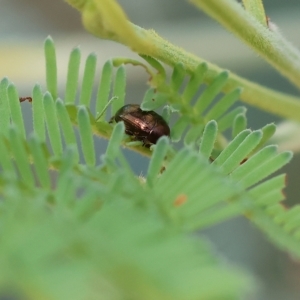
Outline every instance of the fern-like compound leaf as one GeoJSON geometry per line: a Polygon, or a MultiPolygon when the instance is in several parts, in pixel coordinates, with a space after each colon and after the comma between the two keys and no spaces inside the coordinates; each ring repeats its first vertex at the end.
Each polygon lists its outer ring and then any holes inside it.
{"type": "Polygon", "coordinates": [[[111,87],[113,68],[111,62],[105,63],[97,95],[96,112],[92,108],[92,90],[96,61],[92,54],[87,60],[79,106],[75,101],[77,88],[80,51],[75,48],[70,57],[65,102],[57,96],[56,61],[53,41],[48,38],[44,46],[47,53],[47,71],[49,91],[44,94],[37,84],[33,90],[33,120],[34,134],[26,141],[23,121],[15,87],[5,79],[0,82],[0,122],[8,122],[0,128],[0,224],[1,236],[0,259],[0,288],[8,282],[24,293],[24,298],[41,299],[87,299],[99,294],[108,299],[238,299],[241,292],[252,285],[247,275],[224,264],[211,249],[205,239],[190,234],[242,214],[270,237],[272,241],[299,257],[300,237],[299,205],[289,210],[279,203],[284,199],[285,175],[279,175],[269,180],[270,175],[291,160],[291,152],[278,153],[276,146],[263,147],[276,128],[272,123],[257,131],[246,130],[245,108],[241,107],[227,111],[239,97],[240,89],[231,91],[219,100],[215,98],[226,80],[227,72],[218,75],[212,86],[205,87],[199,97],[199,86],[206,70],[206,64],[199,65],[195,73],[190,74],[186,87],[182,87],[186,74],[181,63],[174,68],[170,85],[166,80],[165,71],[160,63],[147,56],[149,63],[158,73],[143,65],[151,75],[150,88],[144,98],[144,105],[148,110],[165,104],[163,115],[172,125],[171,139],[185,142],[183,148],[177,151],[165,136],[149,149],[135,145],[136,149],[151,156],[146,178],[136,176],[120,148],[129,140],[124,137],[124,124],[120,122],[113,126],[109,124],[106,109],[112,96],[118,97],[112,108],[113,113],[124,104],[126,79],[124,66],[118,67],[112,92],[111,87]],[[96,153],[94,142],[95,135],[110,138],[106,153],[96,153]],[[232,126],[234,139],[227,143],[220,133],[232,126]],[[79,153],[83,153],[84,163],[79,163],[79,153]],[[75,126],[78,130],[80,146],[76,138],[75,126]],[[102,159],[97,165],[97,156],[102,159]]]}

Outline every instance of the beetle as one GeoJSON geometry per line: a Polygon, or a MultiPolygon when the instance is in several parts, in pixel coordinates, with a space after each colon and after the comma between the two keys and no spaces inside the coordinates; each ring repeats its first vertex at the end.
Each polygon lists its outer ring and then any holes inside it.
{"type": "Polygon", "coordinates": [[[142,141],[144,146],[149,147],[153,144],[156,144],[157,140],[162,136],[170,136],[170,129],[168,125],[164,119],[160,115],[153,111],[142,111],[139,105],[133,104],[129,104],[120,108],[116,113],[111,119],[110,122],[114,121],[118,122],[123,121],[125,126],[125,133],[132,136],[137,140],[142,141]]]}

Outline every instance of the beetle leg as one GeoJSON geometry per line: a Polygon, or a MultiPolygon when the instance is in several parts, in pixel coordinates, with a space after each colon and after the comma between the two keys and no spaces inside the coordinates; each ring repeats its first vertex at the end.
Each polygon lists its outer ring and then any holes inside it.
{"type": "Polygon", "coordinates": [[[115,116],[112,116],[109,121],[109,123],[114,123],[115,119],[115,116]]]}
{"type": "Polygon", "coordinates": [[[150,143],[147,137],[143,137],[142,139],[143,145],[144,146],[148,148],[152,147],[150,146],[154,144],[150,143]]]}
{"type": "Polygon", "coordinates": [[[27,102],[32,102],[32,97],[19,97],[19,101],[22,102],[26,101],[27,100],[29,101],[27,102]]]}
{"type": "Polygon", "coordinates": [[[129,129],[125,128],[125,133],[128,135],[135,136],[135,133],[129,129]]]}

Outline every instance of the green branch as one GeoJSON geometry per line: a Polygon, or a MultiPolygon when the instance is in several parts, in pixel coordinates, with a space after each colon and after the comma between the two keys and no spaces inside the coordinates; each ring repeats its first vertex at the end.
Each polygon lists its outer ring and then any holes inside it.
{"type": "MultiPolygon", "coordinates": [[[[123,44],[129,47],[137,53],[151,56],[173,67],[180,62],[184,64],[188,71],[193,72],[200,63],[206,62],[208,66],[208,71],[204,79],[207,84],[211,83],[214,78],[224,70],[168,42],[158,35],[152,30],[146,30],[135,25],[127,21],[126,16],[119,6],[115,1],[103,0],[86,1],[87,5],[75,6],[79,2],[75,0],[65,0],[71,5],[75,7],[81,11],[84,25],[88,31],[98,37],[113,40],[123,44]]],[[[242,78],[233,73],[229,72],[229,80],[222,90],[225,92],[232,91],[232,89],[239,87],[243,87],[243,91],[241,95],[241,100],[249,104],[282,117],[300,121],[300,99],[295,97],[266,88],[242,78]]],[[[214,17],[221,16],[227,17],[231,20],[234,28],[236,21],[240,29],[242,35],[247,36],[258,33],[253,42],[261,41],[260,45],[264,50],[274,61],[278,60],[278,53],[273,52],[272,43],[280,39],[283,43],[283,39],[268,30],[258,23],[253,20],[239,4],[224,0],[218,1],[200,1],[195,0],[198,6],[203,8],[206,12],[211,13],[215,11],[214,17]],[[248,32],[246,25],[242,22],[250,23],[248,32]],[[253,29],[253,24],[257,25],[253,29]],[[223,8],[226,3],[226,9],[223,8]]],[[[290,74],[287,78],[292,78],[300,84],[300,69],[295,67],[297,64],[294,59],[299,56],[294,49],[286,43],[280,53],[282,58],[286,58],[287,61],[280,61],[283,70],[290,74]],[[284,54],[285,48],[289,49],[289,60],[286,53],[284,54]]],[[[298,60],[300,66],[300,57],[298,60]]]]}
{"type": "Polygon", "coordinates": [[[262,0],[243,0],[243,4],[245,8],[252,16],[256,18],[256,20],[260,22],[263,26],[267,27],[267,20],[262,0]]]}
{"type": "Polygon", "coordinates": [[[239,4],[235,1],[229,0],[189,0],[195,5],[216,20],[231,32],[238,36],[242,40],[260,55],[282,74],[298,87],[300,87],[300,52],[288,42],[277,32],[273,32],[256,20],[239,4]]]}

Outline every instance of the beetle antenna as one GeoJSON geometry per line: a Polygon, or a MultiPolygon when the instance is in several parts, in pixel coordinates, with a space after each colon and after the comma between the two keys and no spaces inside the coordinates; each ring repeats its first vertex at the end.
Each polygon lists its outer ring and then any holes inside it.
{"type": "Polygon", "coordinates": [[[107,103],[104,107],[103,109],[99,114],[96,119],[96,122],[101,118],[106,111],[109,106],[114,100],[118,99],[118,98],[117,96],[113,96],[107,103]]]}

